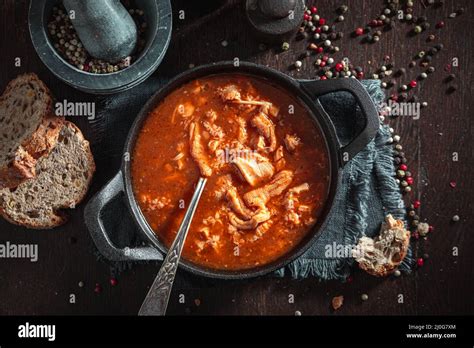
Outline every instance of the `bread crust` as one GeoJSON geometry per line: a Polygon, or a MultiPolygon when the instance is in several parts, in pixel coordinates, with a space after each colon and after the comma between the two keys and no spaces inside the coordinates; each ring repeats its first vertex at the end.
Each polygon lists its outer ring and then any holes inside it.
{"type": "Polygon", "coordinates": [[[36,176],[35,167],[37,160],[43,156],[47,155],[55,146],[64,118],[55,116],[52,111],[53,98],[50,91],[34,72],[21,75],[9,82],[4,92],[0,98],[0,103],[5,102],[10,92],[19,84],[33,81],[37,84],[44,90],[45,100],[45,108],[42,121],[37,128],[20,146],[12,157],[9,163],[0,169],[0,189],[5,188],[15,188],[23,182],[36,176]]]}
{"type": "MultiPolygon", "coordinates": [[[[386,230],[396,230],[400,231],[403,236],[401,243],[397,245],[399,258],[390,261],[382,264],[379,262],[375,268],[372,263],[368,262],[364,262],[355,258],[358,262],[359,268],[374,276],[379,277],[384,277],[389,275],[395,271],[399,266],[402,262],[406,256],[408,252],[410,241],[410,232],[405,229],[403,221],[394,219],[391,215],[388,215],[385,220],[387,221],[382,225],[381,230],[381,234],[386,230]]],[[[379,236],[374,239],[381,238],[379,236]]],[[[362,239],[358,240],[361,241],[362,239]]]]}
{"type": "Polygon", "coordinates": [[[89,162],[87,181],[83,185],[84,188],[75,200],[68,205],[53,207],[54,214],[51,215],[51,220],[46,223],[40,223],[41,221],[37,223],[31,223],[26,220],[17,221],[12,219],[0,204],[0,215],[8,221],[13,224],[25,227],[31,229],[51,229],[60,226],[67,222],[68,218],[67,214],[61,209],[70,209],[72,205],[76,206],[82,202],[86,195],[91,184],[96,167],[92,152],[91,151],[89,142],[84,137],[80,129],[74,124],[68,121],[64,121],[59,129],[58,136],[63,126],[64,127],[68,127],[73,130],[77,137],[79,137],[89,162]]]}

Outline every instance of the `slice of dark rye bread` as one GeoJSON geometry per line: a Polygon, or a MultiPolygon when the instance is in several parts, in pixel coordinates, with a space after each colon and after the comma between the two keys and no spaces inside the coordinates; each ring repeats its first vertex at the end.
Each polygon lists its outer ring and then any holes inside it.
{"type": "Polygon", "coordinates": [[[49,155],[39,159],[36,165],[36,177],[22,183],[15,189],[4,188],[0,190],[0,214],[6,219],[12,223],[35,229],[49,229],[60,225],[66,222],[68,216],[61,210],[67,208],[74,208],[85,196],[90,184],[95,168],[94,160],[89,146],[89,142],[85,140],[81,132],[73,123],[65,121],[60,131],[57,143],[49,155]]]}
{"type": "Polygon", "coordinates": [[[0,99],[0,188],[14,188],[24,181],[35,176],[35,166],[38,159],[48,154],[55,145],[64,118],[54,116],[52,110],[52,99],[50,91],[40,79],[33,73],[18,76],[8,84],[0,99]]]}

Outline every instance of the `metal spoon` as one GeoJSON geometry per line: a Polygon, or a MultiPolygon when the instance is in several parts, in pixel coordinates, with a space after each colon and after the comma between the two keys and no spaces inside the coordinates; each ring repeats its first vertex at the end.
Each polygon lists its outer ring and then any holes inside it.
{"type": "Polygon", "coordinates": [[[165,315],[170,295],[184,244],[191,222],[207,180],[208,179],[200,177],[190,203],[185,214],[176,236],[149,291],[138,313],[139,316],[165,315]]]}

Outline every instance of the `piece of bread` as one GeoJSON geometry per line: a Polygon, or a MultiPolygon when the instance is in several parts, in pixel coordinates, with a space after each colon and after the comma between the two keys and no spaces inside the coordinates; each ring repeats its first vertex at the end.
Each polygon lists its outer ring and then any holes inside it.
{"type": "Polygon", "coordinates": [[[360,268],[372,275],[381,277],[386,276],[395,271],[405,257],[408,251],[410,239],[410,232],[405,229],[403,221],[394,219],[390,214],[385,217],[386,222],[382,224],[380,234],[373,239],[368,237],[363,237],[359,239],[357,246],[353,249],[352,254],[358,263],[360,268]]]}
{"type": "Polygon", "coordinates": [[[52,98],[48,88],[44,84],[35,74],[30,73],[18,76],[8,84],[0,99],[0,188],[14,188],[24,181],[35,176],[35,166],[38,159],[48,154],[55,145],[64,118],[53,115],[52,108],[52,98]]]}
{"type": "Polygon", "coordinates": [[[49,229],[60,225],[66,222],[68,216],[60,209],[73,208],[84,198],[90,184],[95,168],[94,160],[89,146],[89,142],[85,140],[81,132],[73,123],[65,121],[60,131],[56,145],[48,156],[43,157],[38,160],[36,166],[36,177],[26,181],[13,190],[6,188],[0,190],[0,214],[6,219],[12,223],[35,229],[49,229]]]}

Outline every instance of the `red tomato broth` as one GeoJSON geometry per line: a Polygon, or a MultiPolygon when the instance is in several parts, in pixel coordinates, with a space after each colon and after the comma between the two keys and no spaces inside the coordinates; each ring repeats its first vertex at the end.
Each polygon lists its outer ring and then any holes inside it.
{"type": "MultiPolygon", "coordinates": [[[[226,163],[213,168],[195,214],[183,251],[183,257],[190,262],[209,268],[235,270],[252,268],[270,263],[288,253],[306,236],[321,214],[329,190],[329,161],[324,137],[308,111],[296,97],[265,80],[244,75],[222,74],[202,78],[188,83],[170,93],[148,116],[139,133],[132,156],[132,182],[136,199],[147,221],[162,242],[169,247],[175,236],[196,183],[201,174],[199,168],[191,153],[189,125],[204,123],[206,112],[213,110],[218,114],[214,122],[225,134],[220,142],[230,147],[239,134],[239,124],[236,117],[244,118],[249,139],[256,139],[261,134],[250,124],[258,109],[251,106],[229,104],[215,91],[229,85],[236,85],[243,98],[268,101],[279,108],[278,117],[269,116],[275,127],[277,146],[283,145],[286,164],[282,170],[293,171],[293,181],[281,194],[270,199],[266,205],[271,215],[271,226],[260,236],[256,237],[256,229],[235,231],[229,220],[229,202],[224,198],[216,198],[223,177],[229,174],[240,198],[256,188],[264,186],[266,181],[255,187],[246,182],[232,163],[226,163]],[[298,210],[301,205],[309,207],[306,212],[296,213],[301,216],[299,225],[287,220],[288,212],[285,206],[288,190],[304,183],[309,184],[309,190],[297,194],[298,210]],[[301,143],[294,152],[288,152],[283,140],[287,134],[296,134],[301,143]],[[294,114],[289,112],[294,107],[294,114]]],[[[207,158],[212,165],[221,159],[206,147],[207,158]]],[[[271,164],[275,166],[274,154],[263,151],[262,155],[268,157],[271,164]]],[[[209,145],[209,138],[201,125],[202,140],[209,145]]]]}

